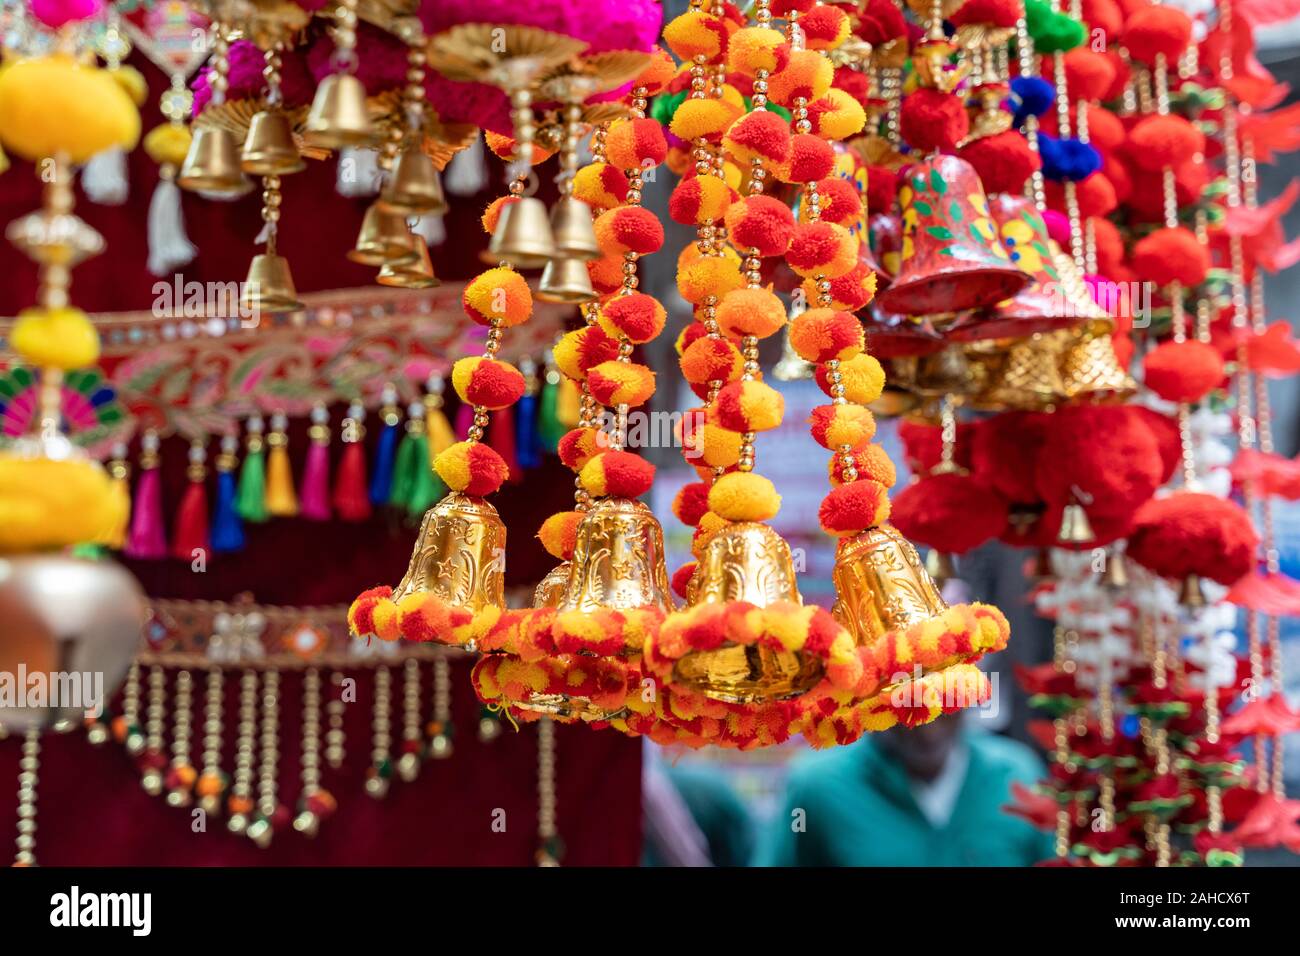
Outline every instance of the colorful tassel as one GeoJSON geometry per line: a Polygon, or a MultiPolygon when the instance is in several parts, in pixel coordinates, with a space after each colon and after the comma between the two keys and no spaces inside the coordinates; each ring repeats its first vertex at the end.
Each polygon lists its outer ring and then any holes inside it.
{"type": "Polygon", "coordinates": [[[261,523],[268,520],[269,514],[266,505],[266,478],[265,445],[263,435],[264,424],[260,415],[251,416],[246,425],[245,456],[240,473],[236,505],[237,512],[243,520],[254,523],[261,523]]]}
{"type": "Polygon", "coordinates": [[[211,527],[211,546],[215,553],[228,553],[242,550],[245,544],[243,525],[236,507],[236,475],[238,438],[232,434],[222,437],[221,451],[216,460],[217,482],[217,499],[211,527]]]}
{"type": "Polygon", "coordinates": [[[547,367],[545,382],[540,394],[538,425],[538,432],[543,448],[553,453],[557,448],[560,440],[568,429],[560,422],[557,412],[558,397],[562,376],[557,368],[547,367]]]}
{"type": "Polygon", "coordinates": [[[405,425],[404,434],[397,448],[391,486],[387,504],[399,509],[405,510],[416,477],[415,472],[426,468],[428,463],[427,447],[416,444],[415,435],[425,436],[425,426],[423,420],[423,405],[413,403],[408,409],[408,417],[405,425]],[[422,457],[417,458],[417,453],[422,453],[422,457]]]}
{"type": "Polygon", "coordinates": [[[279,517],[292,517],[298,515],[298,505],[287,447],[287,417],[281,413],[275,413],[271,420],[271,430],[267,438],[269,449],[266,486],[266,507],[271,515],[279,517]]]}
{"type": "Polygon", "coordinates": [[[330,441],[329,412],[324,406],[318,404],[312,408],[309,432],[310,445],[308,449],[300,488],[301,514],[305,519],[321,521],[329,520],[331,516],[329,496],[329,445],[330,441]]]}
{"type": "Polygon", "coordinates": [[[366,520],[372,512],[368,495],[364,444],[365,430],[364,424],[365,408],[359,403],[354,403],[349,408],[341,429],[341,437],[345,447],[339,464],[333,498],[333,505],[340,518],[346,521],[356,522],[366,520]]]}
{"type": "Polygon", "coordinates": [[[133,558],[153,560],[165,558],[168,552],[162,513],[160,462],[158,452],[160,443],[156,431],[150,430],[143,433],[139,475],[132,512],[131,526],[125,550],[126,555],[133,558]]]}
{"type": "MultiPolygon", "coordinates": [[[[432,466],[420,468],[415,475],[407,504],[408,512],[413,516],[421,516],[447,493],[447,488],[432,466]]],[[[427,436],[417,436],[417,461],[421,452],[427,453],[427,436]]]]}
{"type": "Polygon", "coordinates": [[[396,390],[391,386],[385,386],[382,397],[383,404],[380,413],[383,424],[383,430],[380,435],[369,487],[369,500],[373,506],[382,506],[388,501],[393,480],[400,416],[396,401],[396,390]]]}
{"type": "Polygon", "coordinates": [[[500,410],[494,415],[488,433],[488,445],[501,456],[509,470],[508,482],[517,483],[523,478],[517,458],[513,407],[507,407],[500,410]]]}
{"type": "Polygon", "coordinates": [[[566,377],[559,383],[559,390],[556,401],[556,418],[566,431],[577,426],[580,416],[580,408],[581,396],[577,385],[571,380],[566,377]]]}
{"type": "Polygon", "coordinates": [[[431,463],[445,449],[456,442],[456,436],[447,417],[444,409],[445,403],[444,398],[445,382],[441,378],[431,377],[426,386],[427,390],[424,401],[426,422],[430,459],[431,463]]]}
{"type": "MultiPolygon", "coordinates": [[[[519,400],[514,418],[515,430],[515,453],[519,469],[531,469],[539,466],[541,449],[537,429],[537,396],[540,386],[537,374],[536,362],[526,358],[520,362],[520,369],[525,378],[526,386],[524,395],[519,400]]],[[[516,475],[516,470],[512,469],[512,476],[516,475]]]]}
{"type": "Polygon", "coordinates": [[[112,459],[107,464],[107,470],[112,481],[112,493],[118,501],[121,520],[106,534],[102,543],[113,550],[122,550],[126,543],[130,517],[130,465],[126,459],[127,451],[125,444],[119,443],[113,446],[112,459]]]}
{"type": "Polygon", "coordinates": [[[210,547],[206,482],[206,450],[202,440],[196,440],[191,443],[189,452],[188,483],[183,495],[175,523],[171,552],[173,557],[184,561],[205,560],[210,547]]]}

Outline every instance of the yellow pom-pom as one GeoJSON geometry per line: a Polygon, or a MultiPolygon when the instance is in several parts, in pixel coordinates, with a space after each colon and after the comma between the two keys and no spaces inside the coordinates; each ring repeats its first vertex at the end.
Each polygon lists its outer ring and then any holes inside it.
{"type": "Polygon", "coordinates": [[[779,71],[788,59],[789,43],[780,31],[767,27],[747,27],[736,31],[729,40],[727,53],[729,70],[752,78],[759,70],[766,70],[769,74],[779,71]]]}
{"type": "Polygon", "coordinates": [[[685,300],[696,306],[710,296],[721,297],[745,284],[740,268],[739,259],[733,255],[719,256],[698,256],[683,264],[680,259],[677,277],[678,290],[685,300]]]}
{"type": "Polygon", "coordinates": [[[781,499],[772,482],[762,475],[744,472],[734,472],[720,477],[709,490],[708,501],[710,510],[722,518],[732,521],[768,521],[778,513],[781,499]]]}
{"type": "Polygon", "coordinates": [[[860,132],[866,121],[865,110],[855,97],[846,91],[837,88],[833,88],[813,106],[817,110],[816,133],[822,137],[834,140],[844,140],[860,132]]]}
{"type": "Polygon", "coordinates": [[[32,162],[64,154],[72,164],[81,164],[100,152],[116,147],[131,150],[140,136],[140,116],[130,97],[106,71],[82,65],[67,56],[59,54],[17,61],[0,70],[0,139],[13,152],[32,162]]]}
{"type": "Polygon", "coordinates": [[[704,98],[704,99],[685,99],[674,113],[670,125],[671,132],[683,140],[690,141],[700,138],[713,138],[722,134],[741,113],[739,107],[725,99],[704,98]]]}
{"type": "Polygon", "coordinates": [[[723,50],[727,33],[726,26],[722,19],[700,11],[689,11],[674,18],[663,28],[663,41],[679,59],[689,62],[699,56],[710,61],[719,56],[723,50]]]}
{"type": "Polygon", "coordinates": [[[181,124],[166,123],[156,127],[146,134],[143,141],[143,147],[146,153],[153,161],[161,166],[179,167],[183,162],[190,147],[192,136],[188,127],[181,124]]]}
{"type": "Polygon", "coordinates": [[[839,367],[846,400],[852,403],[864,405],[872,403],[881,396],[885,382],[885,373],[879,361],[865,352],[840,363],[839,367]]]}
{"type": "Polygon", "coordinates": [[[146,80],[139,70],[129,65],[122,65],[108,71],[109,76],[124,90],[136,107],[143,105],[148,93],[148,85],[146,80]]]}
{"type": "Polygon", "coordinates": [[[0,554],[13,554],[67,547],[82,543],[106,543],[126,520],[127,498],[118,493],[103,467],[96,462],[83,459],[57,460],[0,455],[0,554]]]}
{"type": "Polygon", "coordinates": [[[70,307],[52,308],[48,309],[36,307],[25,310],[21,313],[10,334],[10,346],[31,365],[69,370],[93,365],[98,359],[100,351],[98,334],[90,320],[82,310],[70,307]]]}
{"type": "Polygon", "coordinates": [[[684,453],[689,462],[696,465],[702,464],[712,468],[733,466],[738,462],[742,440],[742,434],[708,422],[692,429],[690,434],[684,441],[684,453]]]}
{"type": "Polygon", "coordinates": [[[507,328],[526,322],[532,312],[532,296],[526,281],[517,271],[503,267],[495,267],[481,273],[467,284],[462,295],[462,305],[467,315],[480,324],[488,325],[494,319],[507,328]]]}

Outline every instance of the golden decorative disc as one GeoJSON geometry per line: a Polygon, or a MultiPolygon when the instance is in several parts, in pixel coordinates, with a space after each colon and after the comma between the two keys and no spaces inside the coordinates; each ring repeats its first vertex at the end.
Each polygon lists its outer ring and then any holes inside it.
{"type": "Polygon", "coordinates": [[[988,24],[966,24],[956,29],[953,39],[954,44],[958,47],[967,50],[971,50],[979,48],[990,48],[1006,44],[1015,33],[1014,28],[1003,28],[993,27],[988,24]]]}
{"type": "Polygon", "coordinates": [[[508,91],[527,88],[543,73],[582,53],[588,47],[584,41],[535,27],[478,23],[468,23],[455,26],[430,38],[427,47],[429,66],[451,80],[484,82],[508,91]]]}
{"type": "Polygon", "coordinates": [[[595,94],[610,91],[632,81],[644,71],[651,58],[649,53],[627,50],[615,50],[575,59],[546,72],[537,83],[541,99],[563,102],[581,101],[595,94]]]}
{"type": "Polygon", "coordinates": [[[212,20],[226,25],[231,32],[251,41],[261,50],[267,50],[279,43],[291,48],[298,34],[308,25],[311,15],[300,6],[287,0],[206,0],[197,5],[212,20]]]}
{"type": "MultiPolygon", "coordinates": [[[[356,13],[358,19],[391,33],[399,33],[400,21],[413,19],[417,14],[419,6],[418,0],[357,0],[356,13]]],[[[332,4],[317,11],[317,15],[332,20],[341,4],[332,4]]]]}
{"type": "Polygon", "coordinates": [[[877,68],[884,69],[901,69],[906,62],[909,54],[907,37],[898,37],[881,46],[873,49],[871,56],[872,65],[877,68]]]}

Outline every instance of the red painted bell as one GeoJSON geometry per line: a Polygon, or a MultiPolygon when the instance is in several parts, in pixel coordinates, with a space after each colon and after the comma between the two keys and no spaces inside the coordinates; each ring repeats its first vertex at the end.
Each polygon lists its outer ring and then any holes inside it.
{"type": "Polygon", "coordinates": [[[877,298],[885,310],[911,315],[936,315],[989,307],[1013,296],[1029,282],[1029,277],[1011,261],[999,238],[979,177],[971,165],[955,156],[939,155],[908,168],[900,179],[899,199],[902,210],[903,238],[899,269],[892,284],[877,298]]]}
{"type": "Polygon", "coordinates": [[[877,272],[878,292],[882,291],[891,283],[898,268],[902,244],[902,228],[900,216],[884,213],[877,213],[869,216],[868,225],[869,245],[872,254],[881,267],[877,272]]]}
{"type": "Polygon", "coordinates": [[[1062,276],[1058,272],[1054,249],[1043,219],[1032,201],[1023,197],[999,194],[990,201],[993,218],[997,225],[1002,243],[1013,263],[1030,277],[1030,282],[1014,296],[983,312],[972,314],[949,328],[949,334],[957,341],[1026,337],[1035,333],[1053,331],[1079,323],[1083,318],[1068,293],[1062,276]]]}

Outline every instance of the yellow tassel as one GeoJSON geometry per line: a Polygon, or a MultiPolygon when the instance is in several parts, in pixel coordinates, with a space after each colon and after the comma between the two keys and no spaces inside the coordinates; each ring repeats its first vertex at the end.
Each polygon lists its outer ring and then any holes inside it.
{"type": "Polygon", "coordinates": [[[298,515],[298,505],[287,448],[287,437],[284,432],[285,423],[279,415],[272,418],[272,431],[268,437],[269,452],[268,456],[265,501],[268,514],[280,517],[289,517],[298,515]]]}
{"type": "Polygon", "coordinates": [[[109,510],[113,517],[110,527],[100,543],[114,550],[122,550],[125,546],[130,517],[131,503],[130,496],[129,474],[125,461],[113,460],[108,466],[111,481],[109,510]]]}
{"type": "Polygon", "coordinates": [[[456,438],[449,421],[440,404],[426,412],[426,427],[431,462],[441,452],[456,442],[456,438]]]}
{"type": "Polygon", "coordinates": [[[563,377],[560,383],[556,407],[556,417],[562,424],[569,428],[576,427],[579,421],[580,407],[580,395],[577,385],[567,377],[563,377]]]}

